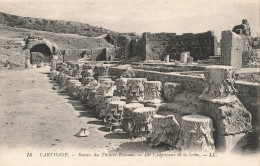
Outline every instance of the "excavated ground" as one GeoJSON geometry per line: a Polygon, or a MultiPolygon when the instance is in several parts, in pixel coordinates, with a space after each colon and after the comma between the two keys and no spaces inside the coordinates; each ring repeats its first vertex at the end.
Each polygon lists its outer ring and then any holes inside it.
{"type": "Polygon", "coordinates": [[[151,149],[143,140],[139,139],[132,140],[124,133],[115,133],[107,131],[101,121],[97,119],[94,110],[86,108],[78,101],[74,100],[66,94],[60,94],[55,90],[52,89],[54,83],[48,78],[49,67],[45,66],[46,67],[28,70],[8,70],[0,71],[0,104],[1,108],[0,117],[1,132],[0,137],[0,147],[4,149],[25,148],[42,149],[40,148],[57,149],[84,149],[85,151],[110,152],[138,152],[142,153],[147,152],[152,152],[166,151],[165,147],[155,149],[151,149]],[[74,136],[81,128],[85,128],[91,132],[90,137],[79,138],[74,136]]]}

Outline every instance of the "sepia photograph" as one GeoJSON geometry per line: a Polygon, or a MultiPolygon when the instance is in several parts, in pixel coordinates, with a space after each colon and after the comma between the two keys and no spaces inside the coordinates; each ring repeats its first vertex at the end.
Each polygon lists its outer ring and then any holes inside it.
{"type": "Polygon", "coordinates": [[[234,166],[260,166],[260,22],[260,0],[254,0],[123,0],[0,0],[0,166],[107,166],[173,166],[234,166]]]}

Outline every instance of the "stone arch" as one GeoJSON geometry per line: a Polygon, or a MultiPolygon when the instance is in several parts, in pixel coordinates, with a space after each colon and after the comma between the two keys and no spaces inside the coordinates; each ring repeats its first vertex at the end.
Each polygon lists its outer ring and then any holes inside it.
{"type": "Polygon", "coordinates": [[[27,41],[26,49],[29,50],[29,55],[31,65],[32,64],[38,64],[42,62],[45,63],[49,63],[51,60],[53,56],[53,55],[57,53],[57,45],[53,43],[46,39],[38,38],[40,37],[34,37],[33,35],[33,38],[28,38],[27,41]]]}
{"type": "Polygon", "coordinates": [[[45,44],[36,44],[38,45],[34,45],[30,50],[30,63],[33,64],[38,64],[42,62],[47,63],[51,61],[53,53],[52,55],[52,49],[45,44]]]}

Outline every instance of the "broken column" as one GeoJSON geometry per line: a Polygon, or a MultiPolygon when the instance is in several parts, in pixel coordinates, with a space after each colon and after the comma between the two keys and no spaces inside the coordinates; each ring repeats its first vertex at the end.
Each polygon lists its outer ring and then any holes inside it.
{"type": "Polygon", "coordinates": [[[136,137],[145,136],[150,133],[150,132],[152,128],[152,121],[153,115],[157,114],[156,113],[156,109],[152,107],[141,107],[143,108],[138,108],[134,110],[133,109],[132,116],[132,120],[133,130],[131,134],[132,137],[136,137]]]}
{"type": "Polygon", "coordinates": [[[100,104],[99,118],[100,116],[104,121],[104,123],[107,116],[109,109],[108,104],[113,101],[120,101],[120,98],[117,96],[102,96],[104,97],[100,100],[102,100],[100,104]]]}
{"type": "Polygon", "coordinates": [[[153,116],[152,126],[152,130],[150,134],[148,135],[147,140],[149,144],[149,146],[154,147],[156,147],[161,144],[165,144],[171,146],[171,147],[175,147],[179,137],[180,128],[179,124],[175,118],[174,115],[166,115],[168,116],[160,115],[157,114],[153,116]]]}
{"type": "Polygon", "coordinates": [[[149,103],[161,103],[162,101],[162,85],[161,81],[148,81],[144,82],[144,102],[149,103]]]}
{"type": "Polygon", "coordinates": [[[127,78],[120,78],[116,79],[116,85],[117,89],[116,90],[115,95],[120,97],[121,99],[121,100],[125,101],[126,99],[126,91],[127,85],[126,87],[127,83],[127,78]]]}
{"type": "Polygon", "coordinates": [[[181,131],[177,147],[181,149],[183,151],[187,151],[206,152],[214,152],[215,150],[213,135],[213,127],[212,120],[208,117],[200,115],[188,115],[182,117],[181,127],[181,131]]]}
{"type": "Polygon", "coordinates": [[[122,117],[123,113],[124,105],[126,105],[126,102],[124,101],[112,101],[110,102],[109,102],[108,106],[108,110],[106,118],[107,123],[113,124],[111,123],[117,123],[121,124],[122,117]]]}
{"type": "Polygon", "coordinates": [[[148,81],[147,80],[146,78],[128,78],[127,84],[126,97],[126,101],[127,103],[134,102],[143,102],[144,100],[144,82],[148,81]]]}
{"type": "Polygon", "coordinates": [[[209,66],[205,68],[205,72],[206,86],[203,93],[200,97],[199,109],[201,114],[209,117],[213,120],[213,124],[215,129],[214,137],[217,150],[222,151],[228,151],[230,152],[241,149],[246,143],[242,137],[241,139],[241,134],[245,134],[251,130],[251,120],[252,118],[250,112],[246,110],[246,109],[236,96],[236,90],[233,85],[234,83],[234,75],[231,66],[209,66]],[[237,144],[237,142],[239,142],[242,144],[237,144]],[[243,139],[243,144],[241,142],[243,139]],[[241,141],[237,141],[240,139],[241,141]]]}
{"type": "Polygon", "coordinates": [[[119,127],[121,125],[121,121],[123,117],[122,118],[123,112],[123,108],[125,104],[126,106],[126,102],[124,101],[112,101],[108,103],[107,108],[107,112],[105,117],[104,122],[107,123],[106,127],[109,127],[111,131],[112,129],[113,131],[114,127],[119,127]]]}
{"type": "Polygon", "coordinates": [[[167,64],[169,61],[169,55],[167,55],[164,57],[164,60],[167,64]]]}
{"type": "Polygon", "coordinates": [[[95,105],[95,96],[97,88],[101,85],[95,80],[94,79],[91,83],[90,81],[88,85],[85,86],[87,86],[85,94],[85,104],[89,107],[94,107],[95,105]]]}
{"type": "Polygon", "coordinates": [[[144,105],[140,103],[131,103],[124,105],[123,118],[121,124],[123,125],[121,125],[123,130],[127,132],[127,133],[131,135],[132,131],[133,131],[132,118],[132,113],[134,109],[135,111],[135,109],[144,107],[144,105]]]}
{"type": "Polygon", "coordinates": [[[97,88],[95,96],[96,111],[99,115],[102,109],[102,107],[104,103],[103,102],[104,98],[110,96],[110,97],[113,96],[114,92],[116,88],[116,86],[114,86],[115,82],[113,81],[106,81],[102,82],[100,86],[97,88]]]}
{"type": "Polygon", "coordinates": [[[181,92],[181,84],[179,83],[170,82],[166,82],[164,85],[163,89],[163,93],[164,99],[168,102],[172,102],[174,98],[174,96],[181,92]]]}
{"type": "Polygon", "coordinates": [[[187,61],[190,56],[190,52],[186,51],[187,52],[182,52],[181,54],[180,63],[187,63],[187,61]]]}

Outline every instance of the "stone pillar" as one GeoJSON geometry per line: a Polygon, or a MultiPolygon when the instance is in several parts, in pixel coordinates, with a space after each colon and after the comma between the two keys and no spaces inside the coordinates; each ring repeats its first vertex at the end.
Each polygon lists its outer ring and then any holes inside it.
{"type": "Polygon", "coordinates": [[[25,61],[25,67],[29,69],[31,69],[31,65],[30,60],[31,56],[30,51],[31,50],[27,49],[24,51],[25,61]]]}
{"type": "Polygon", "coordinates": [[[200,115],[188,115],[182,117],[181,128],[181,132],[178,143],[178,148],[179,148],[183,151],[187,151],[206,152],[214,152],[215,150],[213,135],[213,127],[212,120],[208,117],[200,115]]]}
{"type": "Polygon", "coordinates": [[[242,37],[233,32],[229,31],[222,31],[221,38],[221,51],[220,64],[223,65],[234,66],[232,67],[240,69],[242,66],[242,55],[244,47],[244,41],[242,37]]]}
{"type": "Polygon", "coordinates": [[[146,78],[129,78],[127,82],[126,98],[126,102],[128,103],[133,102],[143,102],[144,100],[144,82],[148,81],[147,80],[146,78]]]}
{"type": "Polygon", "coordinates": [[[164,57],[164,60],[167,64],[169,61],[169,55],[167,55],[164,57]]]}
{"type": "Polygon", "coordinates": [[[133,132],[132,117],[132,113],[134,109],[135,111],[135,109],[144,107],[144,105],[140,103],[130,103],[125,105],[124,106],[123,117],[122,121],[122,125],[121,125],[123,130],[125,131],[129,134],[131,134],[133,132]]]}
{"type": "MultiPolygon", "coordinates": [[[[215,127],[214,137],[217,150],[222,151],[227,151],[231,152],[240,148],[236,146],[237,139],[241,139],[240,138],[241,133],[248,133],[251,129],[251,114],[246,109],[236,96],[236,90],[233,85],[234,81],[234,76],[232,71],[232,67],[228,66],[209,66],[205,68],[206,86],[203,93],[200,97],[199,108],[200,114],[210,117],[213,121],[214,129],[215,127]],[[235,139],[229,139],[231,135],[235,136],[235,139]],[[227,142],[229,141],[236,141],[234,142],[227,142]]],[[[237,145],[241,148],[243,146],[237,145]]],[[[245,144],[247,142],[242,142],[245,144]]]]}
{"type": "Polygon", "coordinates": [[[180,128],[179,124],[175,118],[174,115],[169,115],[165,116],[156,114],[156,115],[153,116],[152,126],[152,130],[150,134],[148,135],[147,140],[149,144],[149,146],[154,147],[156,147],[161,144],[165,144],[171,146],[171,147],[175,147],[179,138],[180,128]]]}
{"type": "Polygon", "coordinates": [[[162,101],[162,85],[161,81],[148,81],[144,82],[144,102],[153,103],[161,103],[162,101]]]}
{"type": "Polygon", "coordinates": [[[150,132],[152,129],[152,121],[153,115],[157,114],[156,113],[156,109],[152,107],[141,107],[143,108],[138,108],[133,111],[132,113],[132,117],[133,131],[131,135],[131,136],[136,137],[145,136],[150,133],[150,132]]]}
{"type": "Polygon", "coordinates": [[[185,52],[181,53],[181,56],[180,63],[187,63],[187,61],[190,56],[190,52],[185,52]]]}

